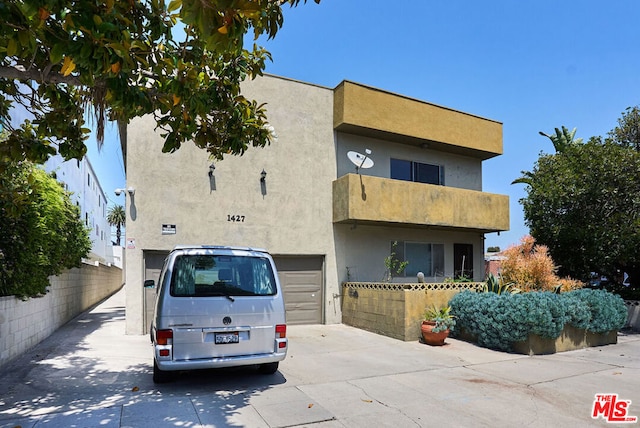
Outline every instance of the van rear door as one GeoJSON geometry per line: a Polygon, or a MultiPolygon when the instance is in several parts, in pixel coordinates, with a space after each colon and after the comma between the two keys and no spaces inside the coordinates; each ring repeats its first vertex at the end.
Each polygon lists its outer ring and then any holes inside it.
{"type": "Polygon", "coordinates": [[[274,353],[276,344],[276,325],[285,323],[283,300],[274,275],[271,261],[268,257],[250,256],[243,254],[183,254],[175,257],[170,288],[170,299],[163,310],[162,325],[173,330],[173,360],[188,360],[274,353]]]}

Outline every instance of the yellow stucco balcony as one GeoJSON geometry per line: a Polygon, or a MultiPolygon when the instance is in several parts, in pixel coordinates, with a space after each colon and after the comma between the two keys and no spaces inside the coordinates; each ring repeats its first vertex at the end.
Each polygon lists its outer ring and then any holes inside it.
{"type": "Polygon", "coordinates": [[[457,188],[419,183],[355,174],[348,174],[339,178],[333,182],[333,223],[352,223],[403,224],[407,225],[479,231],[485,233],[509,230],[509,196],[457,188]]]}
{"type": "Polygon", "coordinates": [[[341,132],[349,133],[418,146],[428,145],[430,149],[459,154],[484,160],[500,155],[503,151],[502,136],[502,123],[459,111],[347,81],[343,81],[334,91],[334,129],[341,132]]]}

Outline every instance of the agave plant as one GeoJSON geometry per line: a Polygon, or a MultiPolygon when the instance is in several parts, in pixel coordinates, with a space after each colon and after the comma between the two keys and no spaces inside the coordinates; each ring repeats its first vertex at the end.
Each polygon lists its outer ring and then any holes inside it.
{"type": "Polygon", "coordinates": [[[501,277],[497,277],[490,273],[484,286],[483,291],[486,292],[490,292],[498,294],[516,294],[522,291],[515,286],[515,282],[511,282],[505,283],[501,277]]]}
{"type": "Polygon", "coordinates": [[[432,330],[432,332],[436,333],[444,331],[452,328],[456,323],[454,316],[450,314],[451,307],[447,306],[439,308],[434,305],[433,308],[425,310],[424,319],[427,321],[431,321],[435,322],[435,326],[432,330]]]}

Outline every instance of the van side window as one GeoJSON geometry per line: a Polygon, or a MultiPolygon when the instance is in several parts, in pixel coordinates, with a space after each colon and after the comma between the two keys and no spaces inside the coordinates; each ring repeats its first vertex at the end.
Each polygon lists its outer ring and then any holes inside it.
{"type": "Polygon", "coordinates": [[[274,274],[268,259],[257,257],[217,255],[181,255],[176,257],[173,268],[170,292],[172,296],[181,297],[222,296],[268,296],[277,294],[274,274]]]}

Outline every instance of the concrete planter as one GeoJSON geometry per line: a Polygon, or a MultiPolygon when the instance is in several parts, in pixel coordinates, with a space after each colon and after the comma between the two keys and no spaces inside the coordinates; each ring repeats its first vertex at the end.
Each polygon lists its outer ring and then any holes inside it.
{"type": "MultiPolygon", "coordinates": [[[[513,352],[528,355],[543,355],[580,349],[591,347],[608,345],[617,343],[617,331],[611,331],[603,333],[595,333],[581,329],[576,328],[570,325],[565,325],[559,337],[555,339],[544,338],[534,334],[530,334],[527,340],[514,343],[512,346],[513,352]]],[[[463,329],[457,332],[456,338],[473,343],[477,343],[477,337],[473,336],[463,329]]]]}
{"type": "Polygon", "coordinates": [[[543,338],[537,335],[531,334],[527,340],[513,344],[513,348],[514,352],[527,355],[541,355],[599,346],[617,343],[617,331],[611,331],[599,334],[576,328],[570,325],[566,325],[558,338],[554,339],[543,338]]]}

